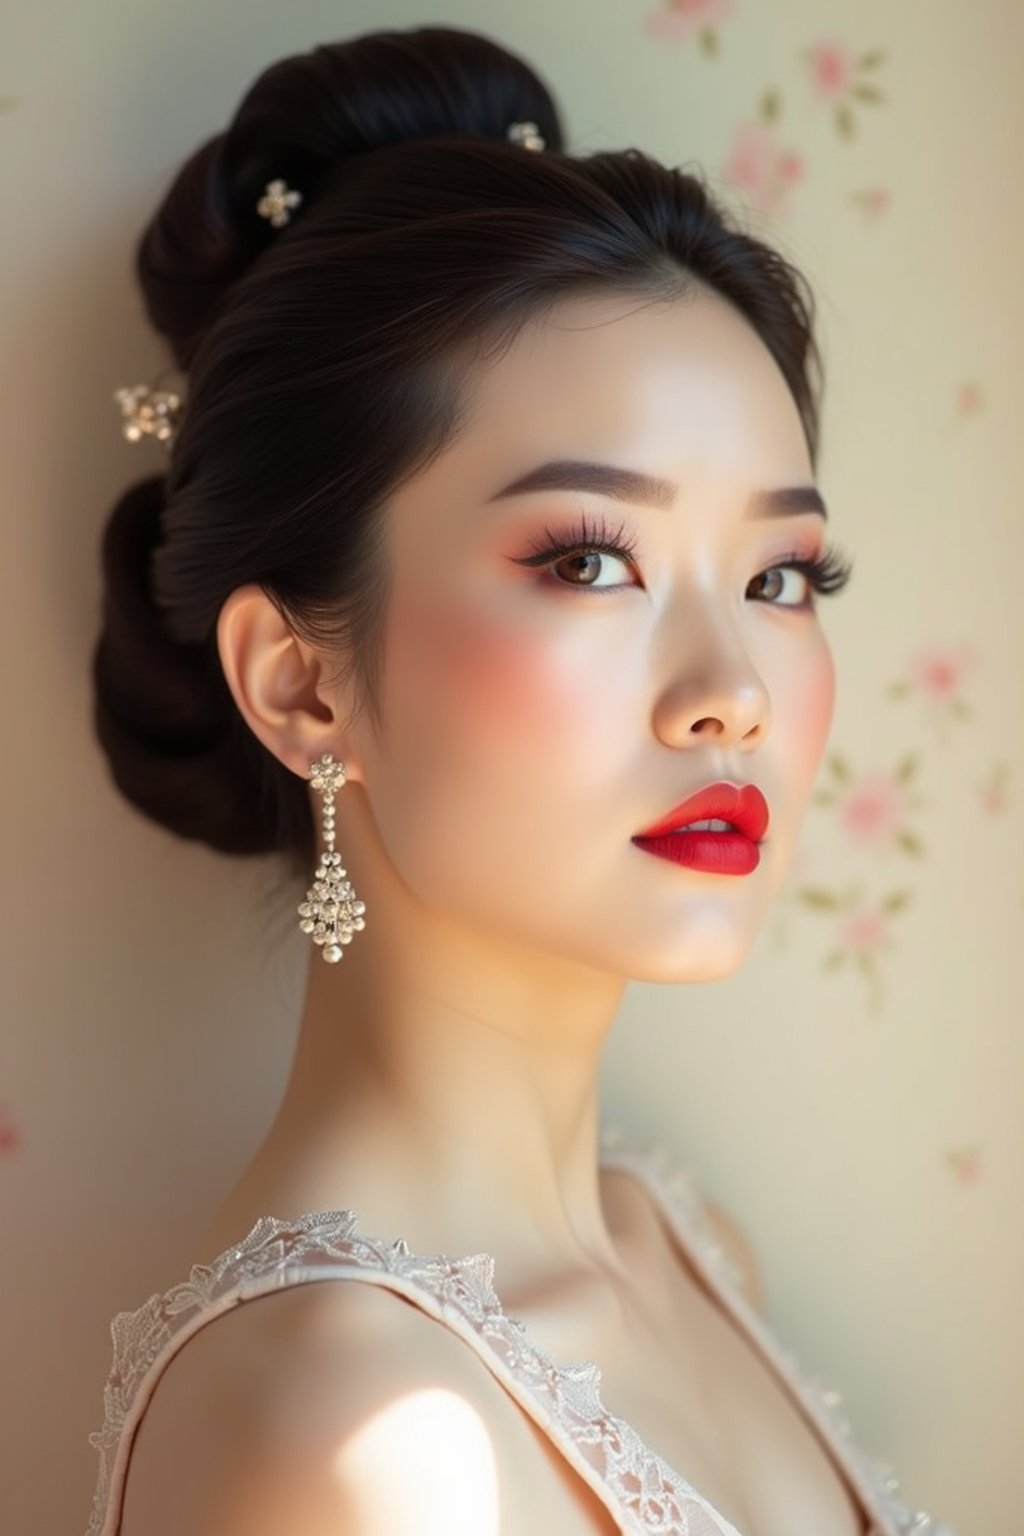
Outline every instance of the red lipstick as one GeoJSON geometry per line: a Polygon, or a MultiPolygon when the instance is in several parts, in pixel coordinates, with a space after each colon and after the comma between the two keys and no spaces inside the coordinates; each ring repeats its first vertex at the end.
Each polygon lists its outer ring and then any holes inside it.
{"type": "Polygon", "coordinates": [[[752,872],[760,862],[759,846],[768,824],[769,809],[764,797],[754,784],[739,786],[724,782],[718,782],[707,786],[669,811],[660,821],[633,837],[634,844],[656,855],[687,866],[722,874],[744,874],[752,872]],[[688,823],[711,819],[728,822],[732,830],[703,829],[678,831],[688,823]]]}

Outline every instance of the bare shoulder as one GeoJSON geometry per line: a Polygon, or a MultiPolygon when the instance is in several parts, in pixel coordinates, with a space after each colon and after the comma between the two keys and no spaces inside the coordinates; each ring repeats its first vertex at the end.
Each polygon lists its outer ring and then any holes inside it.
{"type": "Polygon", "coordinates": [[[740,1287],[755,1309],[764,1314],[764,1295],[762,1278],[756,1253],[749,1237],[733,1215],[716,1203],[704,1197],[703,1202],[708,1221],[725,1254],[741,1271],[740,1287]]]}
{"type": "Polygon", "coordinates": [[[590,1488],[465,1341],[405,1298],[379,1284],[341,1280],[297,1285],[245,1302],[196,1333],[166,1366],[139,1427],[129,1464],[119,1536],[335,1536],[437,1536],[497,1530],[516,1536],[551,1528],[575,1536],[616,1532],[615,1522],[590,1488]]]}

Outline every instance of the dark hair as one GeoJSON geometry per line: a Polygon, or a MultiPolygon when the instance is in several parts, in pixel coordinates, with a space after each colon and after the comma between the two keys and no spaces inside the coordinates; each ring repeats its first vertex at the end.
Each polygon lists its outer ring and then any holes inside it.
{"type": "Polygon", "coordinates": [[[261,745],[236,706],[220,665],[215,628],[222,604],[238,585],[259,583],[298,635],[335,653],[376,725],[379,646],[388,590],[383,511],[396,489],[449,446],[464,417],[471,367],[510,346],[522,325],[568,296],[605,293],[668,300],[702,286],[722,294],[756,329],[787,381],[816,464],[821,361],[813,331],[814,301],[807,281],[781,254],[730,221],[700,174],[667,167],[636,148],[575,157],[565,152],[558,108],[527,63],[483,36],[449,27],[373,32],[278,61],[256,78],[226,131],[203,144],[179,171],[140,239],[135,262],[148,316],[188,378],[188,394],[167,470],[135,484],[117,501],[104,535],[104,624],[93,657],[96,730],[118,788],[146,815],[179,835],[230,853],[285,852],[308,880],[318,854],[307,784],[261,745]],[[255,211],[266,184],[279,176],[304,196],[289,225],[276,228],[255,211]],[[547,146],[538,153],[506,139],[509,124],[535,122],[547,146]]]}

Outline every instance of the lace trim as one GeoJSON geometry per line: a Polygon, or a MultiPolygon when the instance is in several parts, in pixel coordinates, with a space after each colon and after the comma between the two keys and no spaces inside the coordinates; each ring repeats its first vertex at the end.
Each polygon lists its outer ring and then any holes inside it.
{"type": "MultiPolygon", "coordinates": [[[[360,1233],[354,1210],[308,1212],[292,1220],[261,1216],[244,1239],[207,1265],[194,1265],[187,1279],[132,1311],[121,1311],[110,1322],[114,1361],[104,1389],[104,1425],[88,1438],[101,1459],[87,1536],[113,1536],[118,1529],[129,1454],[135,1430],[169,1356],[219,1313],[273,1289],[351,1274],[400,1292],[472,1344],[484,1341],[487,1362],[520,1403],[557,1443],[582,1477],[632,1536],[742,1536],[738,1530],[678,1473],[646,1445],[631,1426],[608,1411],[600,1399],[601,1369],[592,1361],[557,1364],[529,1338],[522,1321],[505,1313],[493,1286],[494,1257],[482,1252],[459,1258],[411,1253],[403,1239],[390,1243],[360,1233]]],[[[897,1482],[886,1463],[866,1458],[849,1439],[849,1426],[834,1412],[840,1394],[803,1375],[792,1356],[778,1347],[736,1284],[742,1276],[715,1241],[699,1194],[688,1172],[657,1146],[629,1148],[616,1125],[602,1132],[602,1165],[628,1166],[655,1185],[685,1251],[694,1250],[740,1321],[775,1363],[783,1379],[793,1378],[808,1410],[883,1521],[882,1536],[956,1536],[922,1511],[912,1511],[896,1497],[897,1482]]]]}
{"type": "Polygon", "coordinates": [[[852,1438],[851,1424],[841,1410],[842,1393],[804,1370],[792,1352],[780,1345],[741,1287],[743,1273],[723,1250],[708,1219],[705,1203],[690,1171],[658,1143],[629,1144],[620,1127],[612,1123],[601,1134],[602,1165],[621,1167],[639,1174],[661,1197],[661,1204],[685,1252],[690,1252],[744,1329],[791,1388],[877,1521],[884,1536],[956,1536],[954,1529],[923,1510],[911,1508],[898,1494],[900,1483],[890,1463],[865,1451],[852,1438]]]}
{"type": "Polygon", "coordinates": [[[402,1292],[470,1341],[485,1340],[493,1368],[527,1410],[558,1442],[570,1461],[629,1532],[651,1536],[738,1536],[736,1529],[641,1441],[629,1424],[606,1411],[600,1399],[601,1370],[592,1362],[572,1362],[560,1368],[528,1338],[522,1321],[504,1313],[493,1286],[494,1259],[484,1252],[454,1259],[413,1254],[402,1239],[390,1244],[357,1233],[357,1214],[349,1210],[308,1213],[292,1221],[262,1216],[243,1241],[207,1265],[193,1265],[188,1280],[152,1297],[138,1310],[118,1312],[111,1324],[115,1360],[104,1391],[105,1423],[88,1441],[100,1452],[100,1471],[87,1536],[113,1536],[119,1522],[131,1438],[169,1355],[222,1310],[279,1287],[352,1273],[402,1292]]]}

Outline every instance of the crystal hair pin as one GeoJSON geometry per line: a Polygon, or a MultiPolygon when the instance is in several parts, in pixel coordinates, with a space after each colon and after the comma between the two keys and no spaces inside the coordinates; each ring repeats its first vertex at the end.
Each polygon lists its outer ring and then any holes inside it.
{"type": "Polygon", "coordinates": [[[132,442],[137,442],[147,435],[169,445],[173,440],[182,410],[182,398],[176,391],[153,389],[144,383],[133,386],[119,387],[114,393],[114,399],[121,408],[123,437],[132,442]]]}
{"type": "Polygon", "coordinates": [[[544,150],[546,142],[539,132],[538,125],[531,121],[518,121],[509,125],[506,135],[508,139],[530,150],[544,150]]]}
{"type": "Polygon", "coordinates": [[[256,206],[257,212],[268,220],[276,227],[280,227],[290,222],[292,216],[290,210],[300,205],[303,200],[302,195],[299,191],[289,188],[283,179],[277,178],[266,184],[263,195],[256,206]]]}

